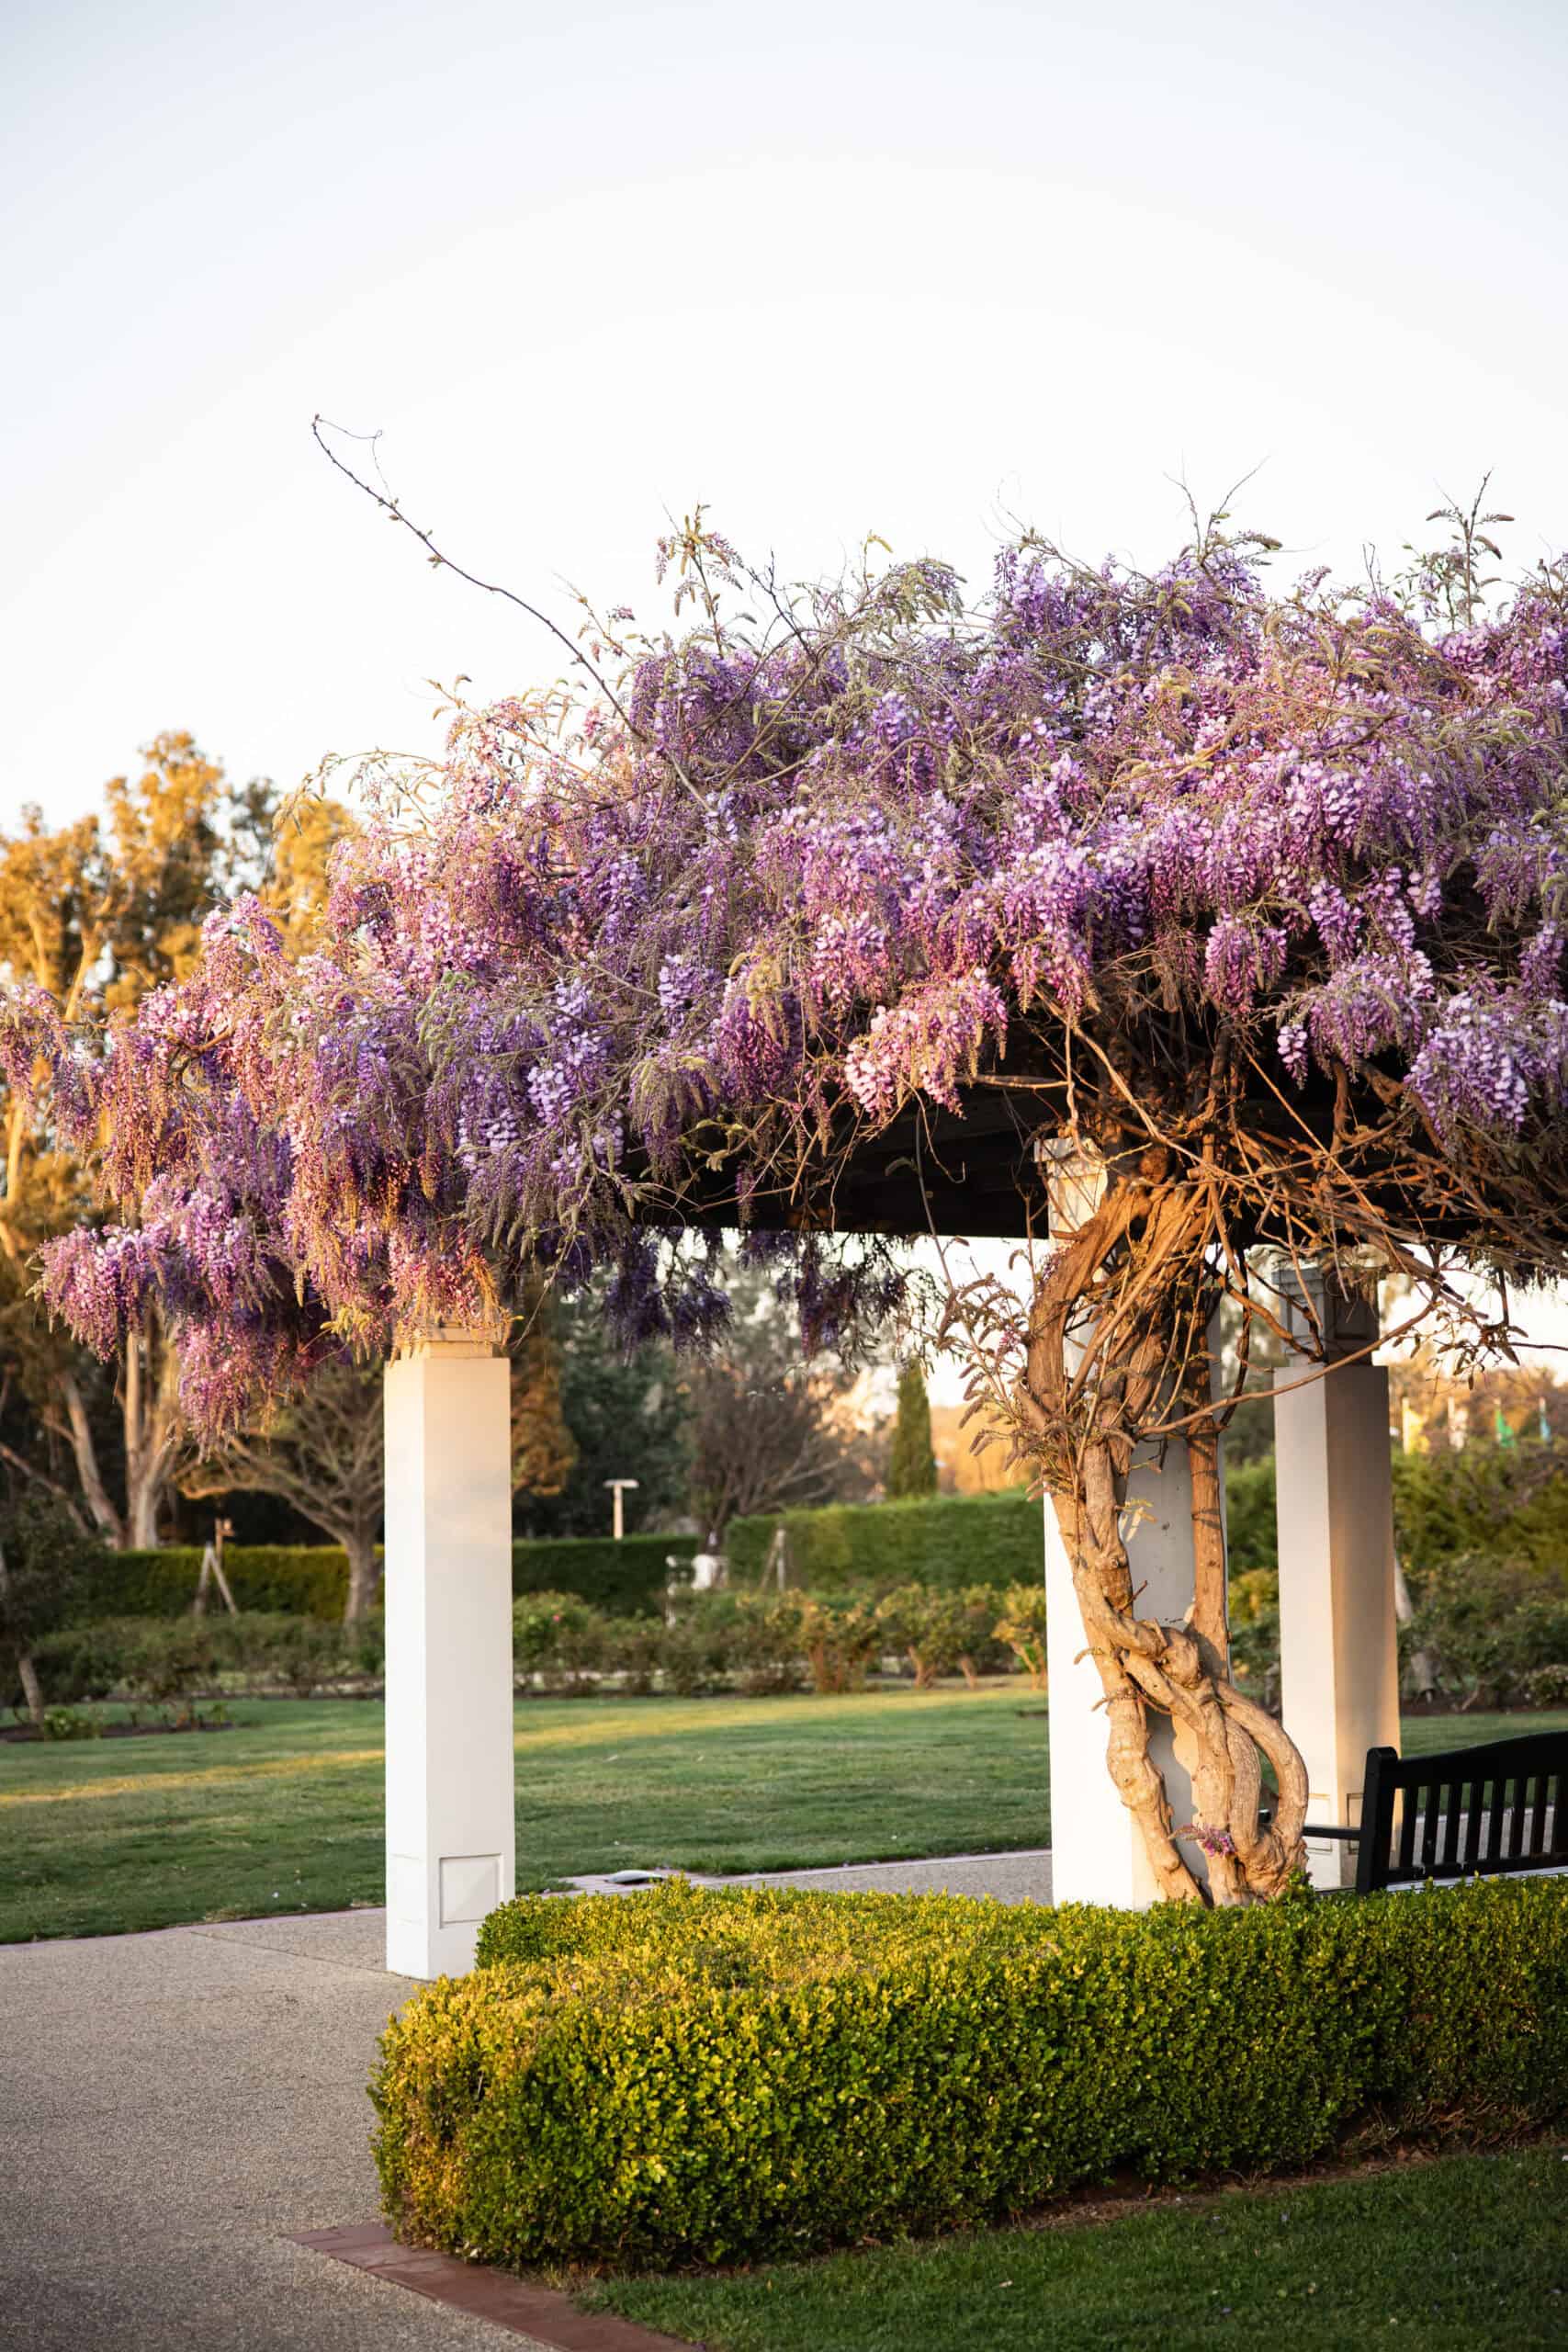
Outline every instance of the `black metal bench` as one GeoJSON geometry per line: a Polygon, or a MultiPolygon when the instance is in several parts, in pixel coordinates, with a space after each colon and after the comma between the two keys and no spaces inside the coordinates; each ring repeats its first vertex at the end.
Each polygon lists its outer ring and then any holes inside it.
{"type": "Polygon", "coordinates": [[[1550,1732],[1403,1758],[1393,1747],[1373,1747],[1366,1757],[1361,1822],[1357,1827],[1306,1824],[1307,1838],[1333,1838],[1359,1847],[1356,1891],[1363,1894],[1391,1887],[1472,1876],[1568,1867],[1568,1732],[1550,1732]]]}

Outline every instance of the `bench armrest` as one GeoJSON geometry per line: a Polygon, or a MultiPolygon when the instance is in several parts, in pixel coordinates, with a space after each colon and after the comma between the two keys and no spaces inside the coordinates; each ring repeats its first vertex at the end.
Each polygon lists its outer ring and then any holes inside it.
{"type": "MultiPolygon", "coordinates": [[[[1304,1838],[1333,1839],[1359,1845],[1362,1834],[1359,1827],[1308,1823],[1303,1824],[1303,1834],[1304,1838]]],[[[1266,1826],[1272,1822],[1272,1808],[1261,1808],[1258,1815],[1259,1823],[1266,1826]]]]}

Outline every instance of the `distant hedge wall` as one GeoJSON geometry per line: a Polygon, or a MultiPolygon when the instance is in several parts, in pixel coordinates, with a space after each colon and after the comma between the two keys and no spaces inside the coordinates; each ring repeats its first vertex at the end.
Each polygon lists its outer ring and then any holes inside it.
{"type": "MultiPolygon", "coordinates": [[[[342,1619],[347,1586],[347,1560],[340,1546],[227,1546],[223,1566],[237,1604],[243,1611],[310,1615],[325,1620],[342,1619]]],[[[74,1613],[78,1623],[125,1617],[175,1617],[189,1610],[198,1585],[202,1551],[200,1546],[171,1546],[103,1554],[74,1613]]],[[[213,1590],[209,1604],[221,1611],[222,1599],[213,1590]]]]}
{"type": "MultiPolygon", "coordinates": [[[[1568,1591],[1568,1463],[1553,1476],[1542,1477],[1542,1449],[1495,1450],[1476,1445],[1454,1453],[1408,1453],[1394,1446],[1391,1464],[1396,1541],[1402,1566],[1417,1600],[1433,1575],[1453,1560],[1474,1555],[1506,1561],[1540,1574],[1545,1587],[1568,1591]]],[[[1226,1470],[1226,1488],[1231,1574],[1278,1566],[1275,1464],[1272,1455],[1226,1470]]]]}
{"type": "Polygon", "coordinates": [[[1018,1492],[981,1497],[940,1497],[863,1506],[840,1505],[733,1521],[726,1536],[732,1579],[742,1586],[756,1583],[763,1574],[773,1532],[782,1521],[788,1536],[791,1585],[822,1594],[858,1586],[890,1589],[908,1582],[953,1589],[985,1585],[998,1589],[1039,1582],[1044,1570],[1042,1504],[1018,1492]]]}
{"type": "MultiPolygon", "coordinates": [[[[672,1555],[685,1572],[697,1546],[696,1537],[646,1534],[625,1537],[521,1541],[513,1545],[513,1595],[543,1590],[571,1592],[615,1616],[651,1613],[659,1607],[670,1572],[666,1563],[672,1555]]],[[[236,1601],[242,1611],[307,1615],[327,1621],[341,1620],[347,1589],[347,1560],[341,1546],[228,1546],[223,1566],[236,1601]]],[[[201,1556],[199,1546],[102,1554],[73,1617],[78,1623],[129,1617],[175,1618],[189,1610],[198,1584],[201,1556]]],[[[221,1599],[213,1593],[210,1606],[221,1610],[221,1599]]]]}
{"type": "Polygon", "coordinates": [[[647,1533],[627,1536],[618,1542],[611,1538],[563,1538],[521,1541],[513,1544],[513,1596],[544,1590],[573,1593],[612,1616],[652,1614],[660,1608],[671,1572],[667,1564],[672,1556],[678,1563],[676,1577],[687,1577],[699,1543],[697,1537],[647,1533]]]}

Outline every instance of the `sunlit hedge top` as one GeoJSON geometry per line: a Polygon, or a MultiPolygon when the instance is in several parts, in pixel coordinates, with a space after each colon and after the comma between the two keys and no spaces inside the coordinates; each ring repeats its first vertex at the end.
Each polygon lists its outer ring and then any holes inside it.
{"type": "MultiPolygon", "coordinates": [[[[1276,1136],[1274,1185],[1295,1130],[1351,1161],[1371,1130],[1413,1220],[1460,1174],[1538,1257],[1556,1249],[1568,1020],[1563,1000],[1565,586],[1547,570],[1489,616],[1452,569],[1344,599],[1314,579],[1287,596],[1267,590],[1251,548],[1208,537],[1154,577],[1077,568],[1027,542],[1007,550],[977,610],[934,562],[785,596],[703,533],[676,544],[695,626],[682,640],[635,640],[615,619],[593,648],[614,685],[457,715],[443,773],[410,797],[387,790],[360,839],[344,847],[316,952],[295,964],[262,908],[246,900],[210,918],[200,970],[99,1042],[69,1037],[36,1001],[10,1024],[14,1079],[44,1037],[62,1123],[102,1137],[105,1193],[136,1220],[56,1244],[46,1276],[51,1302],[102,1349],[155,1294],[184,1339],[191,1405],[208,1428],[297,1374],[326,1321],[378,1347],[400,1322],[509,1302],[525,1261],[613,1271],[613,1307],[626,1331],[700,1336],[724,1316],[703,1256],[658,1242],[716,1170],[756,1227],[829,1221],[832,1169],[912,1098],[954,1109],[976,1085],[1023,1081],[1032,1125],[1055,1129],[1098,1102],[1191,1149],[1215,1064],[1246,1071],[1246,1120],[1203,1146],[1245,1186],[1247,1131],[1276,1136]]],[[[788,1264],[812,1339],[832,1339],[894,1279],[872,1251],[844,1268],[825,1241],[754,1238],[788,1264]]]]}

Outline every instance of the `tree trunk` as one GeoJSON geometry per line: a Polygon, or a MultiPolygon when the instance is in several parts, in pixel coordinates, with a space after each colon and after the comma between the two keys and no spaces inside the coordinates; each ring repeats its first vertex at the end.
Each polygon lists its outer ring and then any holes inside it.
{"type": "Polygon", "coordinates": [[[150,1481],[141,1480],[131,1487],[129,1496],[128,1549],[135,1550],[158,1548],[158,1509],[163,1494],[162,1487],[152,1485],[150,1481]]]}
{"type": "MultiPolygon", "coordinates": [[[[1409,1654],[1409,1682],[1416,1695],[1424,1699],[1431,1697],[1438,1689],[1439,1678],[1429,1654],[1423,1648],[1415,1648],[1409,1654]]],[[[1404,1626],[1414,1623],[1415,1611],[1402,1564],[1396,1551],[1394,1561],[1394,1598],[1396,1623],[1404,1626]]]]}
{"type": "Polygon", "coordinates": [[[1164,1183],[1156,1164],[1112,1186],[1090,1218],[1050,1261],[1037,1283],[1021,1406],[1024,1426],[1053,1502],[1088,1640],[1103,1689],[1111,1777],[1137,1824],[1157,1885],[1168,1899],[1236,1904],[1277,1895],[1304,1862],[1305,1766],[1280,1724],[1236,1689],[1229,1675],[1224,1626],[1224,1556],[1216,1423],[1206,1418],[1168,1442],[1187,1444],[1192,1476],[1194,1603],[1179,1625],[1139,1617],[1122,1519],[1134,1447],[1148,1430],[1192,1410],[1190,1363],[1201,1363],[1206,1408],[1209,1220],[1203,1197],[1164,1183]],[[1150,1711],[1170,1717],[1177,1756],[1191,1775],[1196,1819],[1179,1831],[1150,1749],[1150,1711]],[[1274,1823],[1260,1826],[1261,1752],[1273,1765],[1280,1792],[1274,1823]],[[1209,1857],[1207,1887],[1179,1849],[1179,1834],[1191,1838],[1209,1857]],[[1068,1362],[1090,1300],[1095,1325],[1077,1365],[1068,1362]]]}
{"type": "MultiPolygon", "coordinates": [[[[24,1638],[17,1654],[17,1672],[30,1720],[36,1728],[41,1729],[43,1724],[44,1702],[33,1658],[24,1638]]],[[[7,1594],[12,1590],[8,1567],[3,1546],[0,1546],[0,1595],[7,1594]]]]}
{"type": "Polygon", "coordinates": [[[127,1548],[126,1526],[110,1501],[103,1481],[85,1400],[74,1374],[66,1373],[60,1381],[60,1394],[66,1411],[69,1433],[79,1481],[92,1520],[115,1551],[127,1548]]]}
{"type": "Polygon", "coordinates": [[[366,1532],[344,1538],[344,1548],[348,1557],[349,1575],[344,1618],[345,1623],[355,1623],[377,1604],[380,1593],[381,1569],[376,1559],[373,1537],[366,1532]]]}
{"type": "Polygon", "coordinates": [[[140,1329],[130,1336],[124,1356],[122,1399],[126,1459],[126,1544],[132,1549],[155,1549],[159,1543],[159,1513],[166,1498],[181,1442],[183,1419],[177,1398],[177,1377],[173,1353],[152,1314],[149,1313],[140,1329]]]}
{"type": "Polygon", "coordinates": [[[34,1661],[29,1652],[23,1648],[17,1659],[17,1670],[29,1719],[36,1728],[42,1729],[44,1718],[44,1701],[34,1661]]]}

